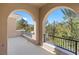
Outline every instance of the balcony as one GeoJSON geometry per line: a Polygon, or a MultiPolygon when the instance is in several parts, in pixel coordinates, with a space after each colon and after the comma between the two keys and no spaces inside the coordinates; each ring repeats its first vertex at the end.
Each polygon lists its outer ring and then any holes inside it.
{"type": "MultiPolygon", "coordinates": [[[[78,49],[79,51],[78,47],[79,49],[78,43],[79,45],[79,41],[66,39],[64,38],[54,36],[54,38],[59,38],[57,40],[53,40],[53,42],[49,41],[48,39],[49,39],[53,36],[49,35],[47,39],[46,34],[45,36],[44,34],[44,41],[42,46],[36,45],[33,43],[29,41],[32,41],[31,37],[29,37],[31,36],[27,34],[27,33],[22,32],[22,36],[12,37],[14,38],[8,38],[8,46],[7,51],[8,49],[8,55],[78,55],[79,53],[78,49]]],[[[32,37],[33,34],[31,34],[32,37]]]]}
{"type": "Polygon", "coordinates": [[[21,36],[18,37],[8,38],[8,46],[7,51],[8,49],[8,55],[51,55],[53,54],[45,50],[40,46],[38,46],[28,41],[30,39],[27,39],[21,36]]]}

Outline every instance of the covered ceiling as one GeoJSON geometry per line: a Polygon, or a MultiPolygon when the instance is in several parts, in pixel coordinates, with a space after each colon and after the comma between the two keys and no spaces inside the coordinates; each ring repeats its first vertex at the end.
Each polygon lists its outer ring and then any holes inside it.
{"type": "Polygon", "coordinates": [[[28,4],[39,8],[47,4],[48,3],[28,3],[28,4]]]}

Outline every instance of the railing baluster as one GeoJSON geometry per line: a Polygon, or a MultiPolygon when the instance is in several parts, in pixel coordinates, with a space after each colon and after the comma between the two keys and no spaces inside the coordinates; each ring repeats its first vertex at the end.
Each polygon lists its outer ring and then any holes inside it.
{"type": "Polygon", "coordinates": [[[70,49],[70,42],[71,41],[67,40],[67,46],[66,46],[69,51],[70,49]]]}
{"type": "Polygon", "coordinates": [[[72,52],[73,51],[74,53],[74,41],[72,41],[73,43],[72,47],[73,45],[72,49],[73,48],[72,52]]]}
{"type": "Polygon", "coordinates": [[[64,47],[63,38],[62,40],[62,47],[64,47]]]}
{"type": "Polygon", "coordinates": [[[66,40],[64,40],[64,48],[66,48],[66,40]]]}
{"type": "MultiPolygon", "coordinates": [[[[52,38],[53,40],[52,40],[55,45],[61,47],[66,50],[76,54],[76,56],[78,51],[77,50],[78,47],[76,46],[79,44],[77,44],[79,41],[74,40],[72,39],[73,40],[69,39],[65,39],[67,38],[53,36],[53,38],[52,35],[48,35],[50,39],[52,38]],[[54,39],[54,38],[55,38],[56,39],[54,39]]],[[[46,42],[46,35],[44,33],[44,42],[46,42]]],[[[47,39],[48,39],[48,38],[47,37],[47,39]]]]}
{"type": "Polygon", "coordinates": [[[72,49],[72,41],[70,41],[70,49],[72,52],[73,47],[72,49]]]}
{"type": "Polygon", "coordinates": [[[75,53],[77,56],[77,41],[75,41],[75,53]]]}
{"type": "Polygon", "coordinates": [[[64,48],[67,48],[65,46],[66,44],[66,42],[65,44],[66,40],[64,40],[64,48]]]}
{"type": "Polygon", "coordinates": [[[69,47],[68,45],[70,51],[70,41],[68,41],[69,43],[69,47]]]}
{"type": "Polygon", "coordinates": [[[74,41],[72,41],[72,46],[73,50],[72,50],[74,53],[74,41]]]}
{"type": "Polygon", "coordinates": [[[72,49],[73,47],[72,51],[74,52],[74,41],[72,41],[72,49]]]}
{"type": "Polygon", "coordinates": [[[75,41],[74,43],[74,53],[75,51],[75,41]]]}
{"type": "Polygon", "coordinates": [[[59,41],[59,46],[61,46],[61,38],[59,41]]]}
{"type": "Polygon", "coordinates": [[[73,41],[71,41],[71,46],[72,44],[71,51],[73,51],[73,41]]]}

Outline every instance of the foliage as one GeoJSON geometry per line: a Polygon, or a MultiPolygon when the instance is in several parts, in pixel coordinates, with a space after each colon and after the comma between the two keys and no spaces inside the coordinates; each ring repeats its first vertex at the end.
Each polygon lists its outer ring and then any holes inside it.
{"type": "Polygon", "coordinates": [[[28,22],[23,19],[21,19],[17,21],[16,26],[17,30],[24,29],[26,32],[30,32],[34,30],[34,25],[28,24],[28,22]]]}
{"type": "Polygon", "coordinates": [[[78,21],[79,17],[78,19],[77,14],[69,9],[62,8],[64,9],[61,9],[61,11],[64,15],[63,19],[65,20],[60,23],[55,22],[55,21],[52,23],[51,24],[47,22],[46,25],[47,23],[46,28],[46,33],[51,34],[54,36],[62,37],[72,39],[78,39],[79,37],[78,38],[79,34],[79,25],[78,27],[79,23],[79,19],[78,21]]]}
{"type": "MultiPolygon", "coordinates": [[[[54,20],[53,23],[49,23],[48,20],[45,25],[46,25],[45,28],[46,28],[46,32],[45,33],[49,35],[50,35],[52,36],[48,36],[48,40],[53,42],[55,44],[60,46],[61,48],[62,46],[66,49],[69,49],[70,47],[71,51],[75,51],[74,46],[75,48],[75,44],[74,41],[73,42],[69,40],[72,40],[79,40],[79,19],[78,15],[74,12],[72,10],[63,8],[62,10],[61,8],[61,11],[64,15],[63,20],[65,20],[59,23],[54,20]],[[63,40],[65,39],[70,39],[68,40],[63,40]],[[59,38],[55,38],[58,37],[61,37],[59,38]],[[64,46],[65,44],[65,48],[64,46]],[[62,38],[64,39],[61,39],[62,38]],[[56,36],[56,37],[55,37],[55,36],[56,36]]],[[[78,46],[79,46],[78,44],[77,47],[78,46]]],[[[53,20],[53,19],[52,18],[52,20],[53,20]]],[[[79,47],[78,47],[78,48],[79,48],[79,47]]]]}

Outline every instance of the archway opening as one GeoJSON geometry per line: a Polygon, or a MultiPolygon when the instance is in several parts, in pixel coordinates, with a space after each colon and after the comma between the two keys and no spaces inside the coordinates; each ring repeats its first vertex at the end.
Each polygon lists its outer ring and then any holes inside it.
{"type": "Polygon", "coordinates": [[[74,53],[76,54],[79,52],[77,52],[79,48],[78,44],[76,49],[73,47],[76,47],[75,43],[77,43],[74,41],[77,41],[79,37],[78,38],[79,34],[79,19],[78,21],[79,17],[77,16],[79,16],[73,9],[66,7],[59,7],[55,8],[49,11],[45,16],[43,23],[43,28],[44,40],[43,41],[48,43],[52,45],[55,45],[56,46],[64,49],[74,53]]]}
{"type": "Polygon", "coordinates": [[[23,33],[24,34],[25,34],[30,37],[32,38],[33,33],[34,35],[34,30],[35,28],[34,27],[35,23],[32,18],[31,15],[22,11],[17,11],[14,13],[21,16],[19,20],[18,18],[16,21],[16,30],[18,31],[22,31],[23,33]]]}
{"type": "Polygon", "coordinates": [[[35,40],[36,38],[36,23],[34,19],[33,20],[34,16],[33,18],[32,15],[24,10],[14,10],[8,17],[8,37],[13,37],[24,34],[25,35],[35,40]],[[13,28],[10,28],[11,27],[13,28]]]}
{"type": "MultiPolygon", "coordinates": [[[[17,53],[17,50],[19,47],[17,47],[21,45],[21,47],[20,48],[23,49],[27,47],[27,40],[35,41],[36,40],[36,21],[34,20],[34,17],[32,16],[32,14],[25,10],[15,10],[11,12],[10,15],[8,17],[7,23],[8,25],[7,25],[7,35],[8,35],[8,40],[7,40],[8,43],[7,44],[8,47],[7,47],[7,50],[8,52],[7,52],[8,54],[16,54],[16,53],[18,54],[20,52],[21,53],[19,49],[19,52],[17,53]],[[26,40],[26,39],[28,39],[26,40]],[[26,44],[24,45],[24,44],[26,44]],[[26,46],[24,47],[24,46],[26,46]],[[23,45],[23,46],[22,46],[23,45]],[[23,47],[23,48],[22,47],[23,47]],[[15,50],[16,50],[16,51],[15,50]]],[[[22,52],[24,54],[24,53],[22,52]]],[[[23,50],[22,51],[23,51],[23,50]]]]}

